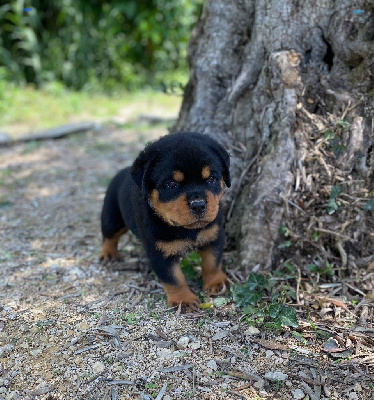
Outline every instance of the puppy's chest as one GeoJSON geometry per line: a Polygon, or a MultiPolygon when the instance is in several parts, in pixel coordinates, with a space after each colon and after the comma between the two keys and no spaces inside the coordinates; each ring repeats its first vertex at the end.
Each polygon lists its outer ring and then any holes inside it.
{"type": "Polygon", "coordinates": [[[160,240],[155,243],[157,249],[161,251],[165,257],[179,256],[184,254],[197,248],[200,248],[212,242],[217,239],[219,232],[219,226],[216,224],[208,228],[200,230],[197,234],[195,239],[177,239],[169,241],[164,241],[160,240]]]}

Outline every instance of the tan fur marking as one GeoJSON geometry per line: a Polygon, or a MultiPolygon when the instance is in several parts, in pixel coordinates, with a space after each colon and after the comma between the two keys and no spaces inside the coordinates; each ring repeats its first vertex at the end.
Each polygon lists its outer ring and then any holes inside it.
{"type": "Polygon", "coordinates": [[[187,311],[193,311],[197,310],[200,302],[197,296],[193,294],[187,285],[185,277],[181,269],[180,265],[176,264],[173,267],[173,274],[177,284],[175,285],[163,283],[164,290],[167,296],[167,303],[169,307],[178,307],[181,302],[182,306],[181,308],[182,312],[187,311]]]}
{"type": "Polygon", "coordinates": [[[159,201],[159,192],[154,189],[150,195],[150,199],[153,207],[157,214],[166,222],[173,226],[182,226],[189,225],[196,222],[196,218],[191,214],[187,201],[186,194],[183,194],[175,200],[168,202],[163,202],[159,201]]]}
{"type": "Polygon", "coordinates": [[[161,251],[164,255],[166,257],[174,256],[177,255],[185,253],[192,250],[194,247],[194,242],[191,240],[175,240],[170,242],[164,241],[157,241],[156,244],[156,248],[161,251]]]}
{"type": "Polygon", "coordinates": [[[202,178],[205,179],[209,178],[211,173],[210,168],[209,166],[204,166],[202,170],[202,178]]]}
{"type": "Polygon", "coordinates": [[[222,271],[222,264],[217,265],[217,260],[211,249],[207,249],[205,250],[199,250],[202,260],[203,286],[203,290],[206,291],[210,294],[218,294],[225,286],[227,289],[227,278],[226,274],[222,271]]]}
{"type": "Polygon", "coordinates": [[[182,182],[184,180],[184,176],[183,172],[182,172],[178,170],[176,170],[175,172],[174,170],[173,177],[174,181],[178,182],[182,182]]]}
{"type": "Polygon", "coordinates": [[[223,190],[220,194],[216,195],[209,191],[206,192],[207,204],[207,210],[205,216],[205,218],[209,221],[213,221],[216,217],[219,210],[219,203],[223,195],[223,190]]]}
{"type": "Polygon", "coordinates": [[[115,234],[112,238],[104,238],[103,242],[102,247],[101,253],[99,259],[105,261],[109,259],[118,259],[120,258],[120,254],[118,251],[118,243],[121,236],[128,231],[128,228],[123,228],[115,234]]]}
{"type": "Polygon", "coordinates": [[[219,226],[217,225],[213,225],[212,227],[202,230],[201,230],[197,236],[196,240],[196,244],[199,248],[200,247],[208,243],[210,243],[217,239],[219,231],[219,226]]]}

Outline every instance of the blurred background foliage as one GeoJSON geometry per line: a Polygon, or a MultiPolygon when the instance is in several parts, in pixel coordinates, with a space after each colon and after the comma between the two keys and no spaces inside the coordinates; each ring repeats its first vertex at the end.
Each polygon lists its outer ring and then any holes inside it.
{"type": "Polygon", "coordinates": [[[38,88],[52,82],[60,82],[64,86],[77,90],[99,91],[103,90],[111,92],[119,88],[136,89],[152,86],[169,86],[174,81],[187,76],[186,50],[191,31],[201,11],[203,0],[89,0],[64,0],[56,1],[34,0],[15,0],[0,3],[0,55],[1,79],[19,84],[35,84],[38,88]]]}

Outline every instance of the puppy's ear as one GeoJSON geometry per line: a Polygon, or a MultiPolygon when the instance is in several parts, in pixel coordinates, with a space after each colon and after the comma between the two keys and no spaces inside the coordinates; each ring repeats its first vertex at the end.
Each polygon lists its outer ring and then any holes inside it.
{"type": "Polygon", "coordinates": [[[220,161],[223,168],[223,178],[228,188],[231,186],[230,165],[230,156],[228,152],[217,142],[214,143],[214,144],[210,146],[212,150],[218,157],[220,161]]]}
{"type": "Polygon", "coordinates": [[[145,193],[147,193],[147,189],[148,183],[151,167],[152,161],[154,157],[152,145],[148,145],[138,156],[134,162],[131,169],[131,174],[134,181],[139,188],[145,193]]]}

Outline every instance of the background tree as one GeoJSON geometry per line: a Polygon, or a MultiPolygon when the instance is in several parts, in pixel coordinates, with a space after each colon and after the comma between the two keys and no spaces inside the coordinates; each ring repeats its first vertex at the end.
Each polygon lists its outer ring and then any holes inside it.
{"type": "Polygon", "coordinates": [[[229,243],[237,248],[242,266],[251,268],[259,263],[263,269],[279,261],[292,258],[320,271],[335,265],[352,268],[366,265],[373,260],[373,179],[374,157],[373,113],[374,95],[374,7],[372,1],[294,0],[206,0],[200,20],[192,33],[188,54],[190,75],[178,121],[173,130],[195,130],[210,134],[219,139],[231,152],[234,183],[226,202],[229,243]]]}
{"type": "Polygon", "coordinates": [[[169,76],[175,75],[175,71],[185,70],[185,61],[186,46],[192,26],[200,13],[202,1],[180,0],[146,0],[142,1],[130,0],[99,0],[85,1],[65,0],[57,2],[38,0],[13,0],[0,3],[0,66],[7,67],[7,78],[18,83],[33,83],[39,86],[51,81],[61,81],[64,85],[77,89],[115,89],[119,87],[136,88],[164,80],[169,76]]]}

